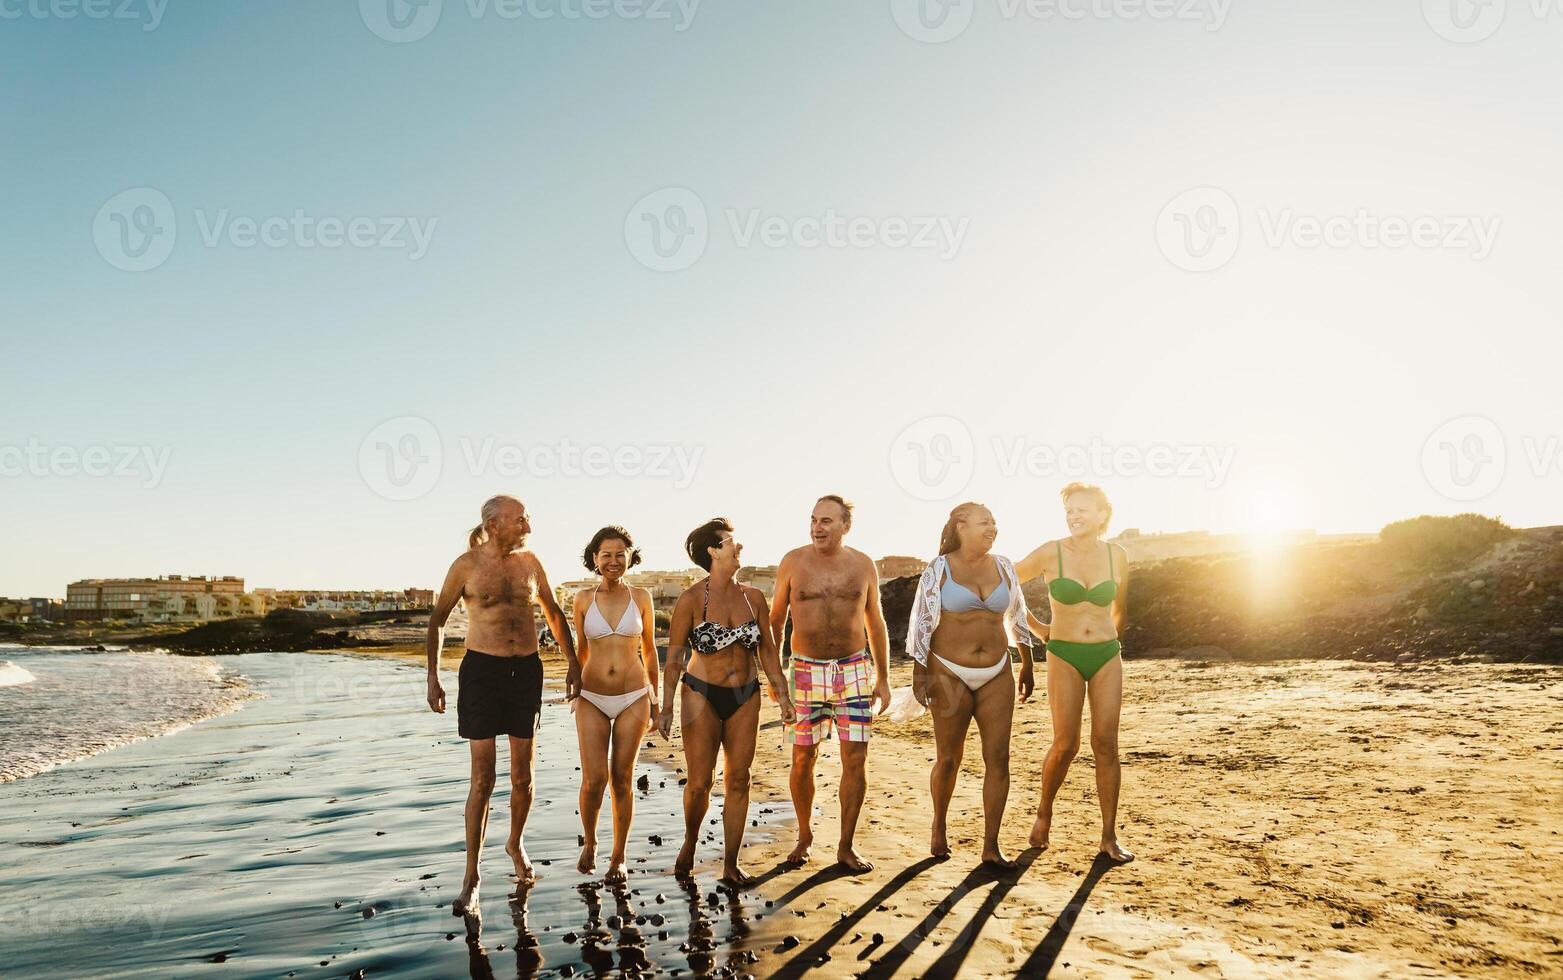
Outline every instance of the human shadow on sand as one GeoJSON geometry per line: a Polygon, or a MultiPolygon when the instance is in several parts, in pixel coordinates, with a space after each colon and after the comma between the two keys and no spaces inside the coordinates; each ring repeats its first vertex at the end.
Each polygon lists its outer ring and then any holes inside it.
{"type": "MultiPolygon", "coordinates": [[[[954,977],[978,935],[1013,888],[1042,852],[1037,848],[1029,848],[1018,857],[1015,870],[1007,871],[981,864],[968,873],[930,912],[887,952],[859,976],[866,978],[889,978],[915,953],[920,945],[971,891],[990,883],[994,886],[943,955],[921,976],[928,977],[954,977]]],[[[870,958],[875,950],[871,947],[858,955],[860,959],[870,958]]]]}
{"type": "MultiPolygon", "coordinates": [[[[800,950],[778,968],[772,975],[778,978],[797,978],[818,966],[822,956],[826,956],[859,921],[916,877],[940,863],[940,858],[928,857],[904,869],[866,900],[856,909],[841,918],[817,940],[800,950]]],[[[810,889],[831,880],[855,874],[837,864],[819,871],[797,885],[775,903],[779,908],[810,889]]]]}
{"type": "MultiPolygon", "coordinates": [[[[1016,976],[1043,977],[1049,975],[1091,892],[1106,872],[1122,865],[1099,852],[1089,870],[1074,894],[1054,921],[1038,947],[1017,971],[1016,976]]],[[[928,973],[930,977],[940,975],[935,973],[928,973]]]]}

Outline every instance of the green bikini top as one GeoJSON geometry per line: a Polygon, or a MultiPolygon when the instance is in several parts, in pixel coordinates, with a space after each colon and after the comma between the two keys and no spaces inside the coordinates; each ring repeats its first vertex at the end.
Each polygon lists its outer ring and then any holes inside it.
{"type": "Polygon", "coordinates": [[[1071,605],[1088,602],[1101,607],[1109,606],[1116,598],[1117,589],[1113,574],[1111,544],[1108,545],[1109,578],[1088,589],[1081,582],[1063,577],[1063,565],[1061,541],[1057,542],[1059,575],[1049,583],[1049,595],[1062,604],[1071,605]]]}

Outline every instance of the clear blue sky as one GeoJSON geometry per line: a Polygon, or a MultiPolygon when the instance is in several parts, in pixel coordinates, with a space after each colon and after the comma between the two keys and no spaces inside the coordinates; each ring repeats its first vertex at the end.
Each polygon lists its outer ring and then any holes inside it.
{"type": "Polygon", "coordinates": [[[578,577],[577,550],[601,523],[623,522],[640,536],[652,567],[681,566],[683,534],[713,512],[732,515],[756,565],[803,541],[814,496],[842,491],[861,505],[852,542],[872,554],[931,552],[946,511],[963,498],[987,501],[1001,520],[1000,550],[1017,554],[1062,530],[1057,472],[1006,469],[999,449],[1194,447],[1231,460],[1218,474],[1147,476],[1121,461],[1091,475],[1114,494],[1118,528],[1371,530],[1405,515],[1480,510],[1522,525],[1563,521],[1560,289],[1563,147],[1562,25],[1514,4],[1492,37],[1466,44],[1440,37],[1417,4],[1243,2],[1206,21],[1008,16],[999,1],[975,3],[968,27],[943,44],[918,41],[896,21],[916,4],[707,0],[685,16],[568,17],[581,3],[532,2],[514,19],[477,0],[397,10],[437,20],[427,36],[400,44],[375,34],[376,1],[130,4],[139,21],[56,16],[45,0],[8,0],[0,27],[0,189],[8,222],[0,244],[5,349],[0,368],[0,595],[60,595],[76,577],[141,574],[243,574],[252,586],[434,587],[490,492],[517,492],[534,512],[537,545],[556,580],[578,577]],[[556,447],[563,437],[582,447],[680,447],[700,460],[687,486],[670,475],[567,476],[467,464],[484,447],[556,447]],[[379,424],[409,415],[428,421],[444,449],[438,480],[417,500],[387,500],[362,473],[360,447],[379,424]],[[1488,255],[1457,247],[1372,248],[1357,225],[1339,247],[1308,247],[1305,223],[1358,212],[1373,220],[1435,218],[1442,238],[1473,216],[1497,229],[1488,255]],[[706,212],[704,253],[677,271],[648,269],[637,202],[666,187],[692,191],[706,212]],[[242,219],[372,219],[375,239],[407,218],[432,231],[424,255],[393,247],[313,247],[290,226],[275,247],[243,247],[242,219]],[[165,196],[177,226],[171,254],[146,272],[113,265],[115,195],[141,187],[165,196]],[[1162,216],[1169,201],[1200,187],[1215,187],[1237,204],[1242,242],[1220,269],[1188,272],[1165,250],[1220,209],[1162,216]],[[898,433],[925,416],[951,416],[973,445],[925,450],[971,469],[944,498],[897,479],[898,433]],[[156,478],[72,474],[68,463],[29,467],[21,453],[127,446],[168,462],[156,478]],[[1502,477],[1474,501],[1438,474],[1497,453],[1502,477]],[[807,245],[831,215],[867,220],[867,245],[807,245]],[[896,228],[926,225],[937,248],[898,247],[896,228]],[[785,226],[776,246],[744,237],[750,221],[785,226]]]}

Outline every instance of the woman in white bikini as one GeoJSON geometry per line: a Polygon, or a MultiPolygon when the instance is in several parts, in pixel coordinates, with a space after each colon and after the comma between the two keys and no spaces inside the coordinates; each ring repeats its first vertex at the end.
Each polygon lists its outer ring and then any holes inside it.
{"type": "Polygon", "coordinates": [[[599,585],[576,596],[573,612],[583,684],[574,708],[583,776],[578,802],[585,841],[577,867],[582,874],[594,873],[598,818],[605,788],[612,785],[613,846],[605,881],[622,882],[627,878],[625,850],[633,813],[633,776],[642,736],[657,728],[657,655],[654,633],[654,615],[649,591],[624,585],[621,577],[641,559],[626,529],[613,525],[597,531],[583,553],[584,564],[602,578],[599,585]]]}
{"type": "Polygon", "coordinates": [[[981,504],[968,502],[953,509],[942,532],[938,557],[924,570],[917,588],[907,636],[907,653],[914,658],[913,695],[931,711],[936,743],[936,758],[930,781],[933,815],[930,850],[935,857],[948,857],[947,815],[972,719],[977,722],[985,767],[983,794],[985,824],[982,863],[1005,871],[1017,867],[1001,850],[997,839],[1009,789],[1009,744],[1016,696],[1023,702],[1033,693],[1034,676],[1028,624],[1041,631],[1027,610],[1013,564],[1006,557],[989,554],[998,530],[991,512],[981,504]],[[1018,683],[1011,670],[1010,646],[1020,647],[1021,663],[1018,683]]]}

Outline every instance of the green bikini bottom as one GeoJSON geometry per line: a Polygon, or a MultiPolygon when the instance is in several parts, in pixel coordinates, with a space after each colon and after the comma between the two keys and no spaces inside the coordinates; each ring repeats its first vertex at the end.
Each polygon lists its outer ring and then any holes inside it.
{"type": "Polygon", "coordinates": [[[1085,681],[1089,681],[1096,672],[1121,653],[1121,642],[1117,639],[1096,643],[1083,643],[1049,639],[1046,645],[1047,651],[1075,668],[1085,681]]]}

